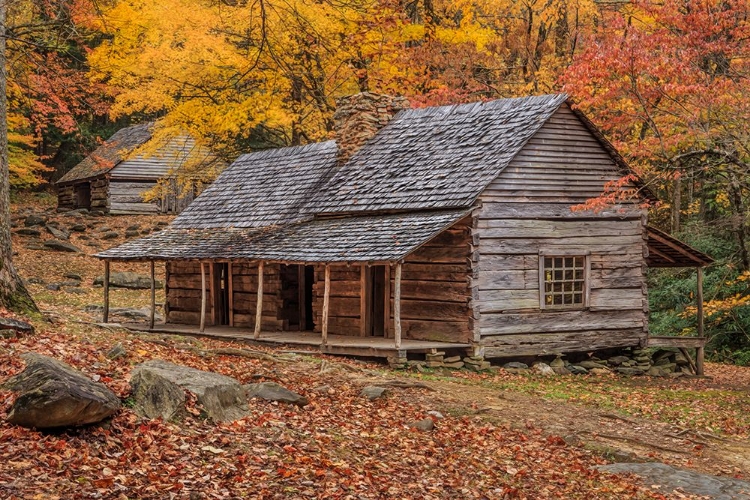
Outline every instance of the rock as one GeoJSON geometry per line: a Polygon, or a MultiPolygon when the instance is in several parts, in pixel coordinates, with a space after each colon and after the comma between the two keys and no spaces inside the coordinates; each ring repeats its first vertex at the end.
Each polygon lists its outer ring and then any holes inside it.
{"type": "Polygon", "coordinates": [[[41,244],[41,242],[33,242],[26,245],[25,248],[31,250],[46,250],[46,247],[41,244]]]}
{"type": "Polygon", "coordinates": [[[106,240],[115,239],[119,237],[119,233],[112,231],[108,232],[106,232],[101,235],[99,239],[106,240]]]}
{"type": "Polygon", "coordinates": [[[55,291],[59,291],[61,288],[61,286],[60,285],[56,283],[51,283],[53,284],[48,284],[46,287],[47,290],[55,291]]]}
{"type": "MultiPolygon", "coordinates": [[[[150,319],[150,308],[145,307],[140,309],[130,308],[110,308],[109,312],[111,316],[119,316],[136,320],[150,319]]],[[[83,307],[83,311],[93,314],[99,314],[103,312],[103,306],[99,305],[91,304],[83,307]]],[[[155,321],[158,322],[163,321],[163,316],[157,312],[155,315],[155,321]]]]}
{"type": "Polygon", "coordinates": [[[45,283],[46,282],[42,279],[37,277],[32,277],[27,280],[27,283],[32,284],[44,285],[45,283]]]}
{"type": "Polygon", "coordinates": [[[689,360],[681,353],[676,353],[675,358],[675,364],[680,367],[689,365],[689,360]]]}
{"type": "Polygon", "coordinates": [[[630,361],[630,360],[631,359],[626,356],[615,356],[613,357],[608,359],[607,361],[609,365],[614,366],[620,366],[630,361]]]}
{"type": "Polygon", "coordinates": [[[444,361],[442,365],[444,368],[455,369],[460,369],[464,367],[465,366],[464,362],[460,361],[454,362],[446,362],[444,361]]]}
{"type": "Polygon", "coordinates": [[[147,235],[151,233],[151,230],[147,228],[142,230],[139,232],[143,235],[147,235]]]}
{"type": "Polygon", "coordinates": [[[70,237],[70,233],[64,229],[60,229],[49,224],[44,227],[53,237],[59,240],[68,240],[70,237]]]}
{"type": "Polygon", "coordinates": [[[548,376],[555,375],[555,371],[549,365],[545,363],[540,362],[536,363],[532,366],[532,370],[536,371],[543,375],[548,376]]]}
{"type": "Polygon", "coordinates": [[[129,238],[131,237],[135,237],[140,236],[140,231],[136,230],[128,230],[125,232],[125,236],[129,238]]]}
{"type": "Polygon", "coordinates": [[[248,413],[244,389],[235,379],[222,375],[173,364],[162,360],[151,360],[134,367],[131,378],[132,396],[135,402],[134,410],[140,415],[149,418],[162,418],[166,420],[179,419],[185,415],[186,391],[195,395],[207,418],[215,422],[235,420],[245,417],[248,413]]]}
{"type": "Polygon", "coordinates": [[[127,352],[122,344],[118,343],[118,344],[111,348],[106,354],[107,358],[112,359],[116,359],[127,356],[127,352]]]}
{"type": "Polygon", "coordinates": [[[653,366],[645,373],[648,375],[654,377],[663,377],[668,376],[669,372],[660,367],[654,366],[653,366]]]}
{"type": "MultiPolygon", "coordinates": [[[[139,289],[150,289],[151,285],[151,281],[150,277],[131,272],[116,272],[112,274],[111,272],[109,286],[114,288],[139,289]]],[[[104,276],[98,276],[93,282],[93,286],[103,286],[104,276]]],[[[156,283],[156,288],[160,289],[164,284],[157,280],[156,283]]]]}
{"type": "Polygon", "coordinates": [[[82,373],[55,359],[33,353],[28,353],[21,356],[27,364],[25,370],[7,381],[2,387],[19,393],[8,414],[8,421],[14,424],[36,429],[76,426],[100,422],[115,413],[120,408],[120,401],[114,393],[101,383],[95,382],[82,373]]]}
{"type": "Polygon", "coordinates": [[[104,216],[107,214],[102,210],[91,210],[90,213],[91,216],[100,217],[104,216]]]}
{"type": "Polygon", "coordinates": [[[374,386],[367,386],[362,389],[361,394],[363,396],[370,400],[374,400],[385,396],[388,392],[386,388],[374,386]]]}
{"type": "Polygon", "coordinates": [[[649,356],[645,355],[639,355],[634,358],[635,361],[640,364],[648,363],[650,364],[651,363],[651,359],[649,356]]]}
{"type": "Polygon", "coordinates": [[[555,374],[560,375],[568,375],[571,373],[566,366],[557,366],[551,368],[555,374]]]}
{"type": "Polygon", "coordinates": [[[65,273],[64,276],[66,278],[80,282],[82,281],[82,277],[80,274],[74,273],[65,273]]]}
{"type": "Polygon", "coordinates": [[[593,368],[589,370],[590,374],[599,376],[600,375],[606,375],[612,373],[609,369],[602,367],[598,368],[593,368]]]}
{"type": "Polygon", "coordinates": [[[577,364],[580,366],[589,370],[593,369],[602,368],[606,368],[606,366],[602,363],[590,360],[584,360],[577,364]]]}
{"type": "Polygon", "coordinates": [[[168,222],[162,221],[158,221],[157,223],[156,221],[156,226],[163,227],[168,226],[169,224],[168,222]]]}
{"type": "Polygon", "coordinates": [[[549,363],[549,366],[552,368],[560,367],[564,368],[566,366],[565,361],[559,356],[549,363]]]}
{"type": "Polygon", "coordinates": [[[141,226],[140,225],[140,224],[135,223],[137,224],[133,224],[127,227],[126,230],[131,231],[135,230],[139,230],[141,226]]]}
{"type": "Polygon", "coordinates": [[[519,362],[510,362],[503,365],[503,368],[510,369],[527,369],[529,368],[527,364],[519,362]]]}
{"type": "Polygon", "coordinates": [[[622,366],[615,368],[615,372],[625,375],[632,376],[636,376],[643,375],[643,371],[637,368],[627,367],[622,366]]]}
{"type": "Polygon", "coordinates": [[[31,228],[21,228],[17,230],[16,229],[15,234],[26,236],[30,236],[39,237],[41,236],[41,231],[37,229],[31,228]]]}
{"type": "Polygon", "coordinates": [[[300,407],[306,406],[309,402],[308,399],[274,382],[261,382],[263,383],[247,384],[243,388],[248,399],[257,398],[263,399],[269,401],[276,401],[296,405],[300,407]]]}
{"type": "Polygon", "coordinates": [[[461,356],[450,356],[452,357],[447,357],[443,359],[443,362],[446,363],[456,363],[461,361],[461,356]]]}
{"type": "Polygon", "coordinates": [[[0,333],[5,332],[14,332],[18,336],[30,335],[35,332],[34,327],[29,323],[11,318],[4,317],[0,317],[0,333]]]}
{"type": "Polygon", "coordinates": [[[672,372],[676,370],[677,366],[675,363],[670,363],[666,364],[658,365],[659,368],[666,372],[672,372]]]}
{"type": "Polygon", "coordinates": [[[431,410],[427,412],[427,414],[438,419],[443,419],[444,417],[444,415],[440,412],[435,410],[431,410]]]}
{"type": "Polygon", "coordinates": [[[600,470],[614,474],[635,474],[644,478],[645,484],[657,486],[659,492],[669,494],[679,489],[680,494],[686,493],[716,500],[733,500],[750,499],[750,482],[724,477],[717,477],[688,470],[680,469],[661,463],[620,463],[596,467],[600,470]]]}
{"type": "Polygon", "coordinates": [[[579,365],[571,365],[567,366],[567,368],[570,373],[578,375],[581,374],[587,374],[588,370],[583,367],[579,365]]]}
{"type": "Polygon", "coordinates": [[[102,226],[98,228],[97,231],[103,233],[112,231],[112,229],[108,226],[102,226]]]}
{"type": "Polygon", "coordinates": [[[75,287],[67,286],[63,287],[62,290],[67,293],[71,293],[76,294],[83,295],[87,293],[86,290],[82,289],[76,285],[75,287]]]}
{"type": "Polygon", "coordinates": [[[65,287],[79,287],[81,283],[79,280],[69,280],[62,282],[58,283],[60,286],[65,287]]]}
{"type": "Polygon", "coordinates": [[[23,224],[27,227],[40,226],[44,224],[47,220],[47,218],[43,216],[33,214],[26,217],[23,224]]]}
{"type": "Polygon", "coordinates": [[[424,431],[432,431],[434,428],[434,423],[433,419],[428,417],[424,419],[410,423],[409,427],[419,430],[424,431]]]}
{"type": "Polygon", "coordinates": [[[53,239],[44,241],[44,247],[56,251],[76,253],[82,253],[82,250],[72,244],[68,242],[53,239]]]}
{"type": "Polygon", "coordinates": [[[69,230],[73,232],[85,232],[87,228],[84,224],[76,224],[69,227],[69,230]]]}

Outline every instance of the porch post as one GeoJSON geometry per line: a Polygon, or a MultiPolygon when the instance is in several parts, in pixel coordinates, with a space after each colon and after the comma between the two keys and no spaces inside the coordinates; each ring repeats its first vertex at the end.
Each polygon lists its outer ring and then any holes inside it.
{"type": "Polygon", "coordinates": [[[156,304],[155,299],[155,264],[152,259],[150,262],[150,275],[151,281],[150,298],[151,300],[150,305],[150,309],[149,328],[152,329],[154,328],[155,316],[155,308],[156,304]]]}
{"type": "Polygon", "coordinates": [[[205,264],[202,260],[200,263],[201,277],[201,300],[200,323],[200,331],[201,333],[205,331],[206,307],[206,285],[205,264]]]}
{"type": "Polygon", "coordinates": [[[230,261],[227,266],[227,277],[228,299],[228,305],[229,313],[228,322],[230,327],[234,326],[233,288],[233,266],[230,261]]]}
{"type": "Polygon", "coordinates": [[[110,273],[110,261],[105,259],[104,264],[104,273],[103,290],[104,294],[103,315],[103,323],[108,323],[109,309],[109,295],[110,273]]]}
{"type": "Polygon", "coordinates": [[[325,266],[324,279],[324,295],[323,300],[322,323],[322,345],[327,347],[328,343],[327,341],[328,331],[329,307],[330,295],[330,267],[327,263],[325,266]]]}
{"type": "Polygon", "coordinates": [[[367,311],[368,307],[367,292],[367,268],[366,264],[361,264],[360,275],[360,336],[367,336],[369,332],[368,325],[369,316],[367,311]]]}
{"type": "MultiPolygon", "coordinates": [[[[704,337],[704,321],[703,298],[703,271],[702,267],[697,267],[697,288],[696,292],[697,312],[697,332],[699,337],[704,337]]],[[[704,366],[705,348],[702,346],[696,348],[696,371],[698,376],[704,376],[704,366]]]]}
{"type": "Polygon", "coordinates": [[[261,331],[262,311],[263,289],[264,262],[260,260],[258,267],[258,276],[257,299],[256,315],[255,320],[254,339],[258,339],[261,331]]]}
{"type": "Polygon", "coordinates": [[[401,349],[401,335],[402,331],[401,326],[401,306],[400,302],[401,298],[401,283],[402,265],[400,262],[396,264],[394,282],[395,291],[394,292],[394,329],[395,349],[401,349]]]}

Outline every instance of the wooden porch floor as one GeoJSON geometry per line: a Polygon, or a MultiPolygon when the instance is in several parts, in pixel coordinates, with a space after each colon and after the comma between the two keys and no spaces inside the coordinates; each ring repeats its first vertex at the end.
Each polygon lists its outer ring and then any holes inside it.
{"type": "Polygon", "coordinates": [[[245,342],[256,342],[304,348],[328,354],[373,357],[386,357],[395,356],[404,357],[409,353],[426,353],[449,350],[469,350],[472,346],[468,343],[455,343],[415,340],[403,339],[400,348],[396,349],[393,339],[378,337],[367,337],[336,335],[328,334],[328,346],[323,346],[320,333],[294,331],[272,332],[261,332],[259,339],[253,339],[253,329],[224,326],[206,326],[205,331],[200,333],[198,325],[159,324],[150,329],[147,323],[121,323],[124,328],[135,331],[200,336],[245,342]]]}

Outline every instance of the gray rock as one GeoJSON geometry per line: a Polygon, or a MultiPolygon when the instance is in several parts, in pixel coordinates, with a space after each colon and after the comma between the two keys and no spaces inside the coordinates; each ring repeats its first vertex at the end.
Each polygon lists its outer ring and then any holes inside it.
{"type": "Polygon", "coordinates": [[[46,250],[47,248],[39,242],[33,242],[26,245],[25,248],[31,250],[46,250]]]}
{"type": "Polygon", "coordinates": [[[56,283],[51,283],[53,284],[48,284],[46,287],[47,290],[54,291],[59,291],[61,288],[60,284],[56,283]]]}
{"type": "Polygon", "coordinates": [[[630,360],[631,359],[626,356],[615,356],[613,357],[608,359],[607,361],[609,365],[614,366],[620,366],[630,361],[630,360]]]}
{"type": "Polygon", "coordinates": [[[510,363],[505,363],[502,368],[511,369],[527,369],[529,368],[527,364],[519,362],[508,362],[510,363]]]}
{"type": "Polygon", "coordinates": [[[579,365],[571,365],[567,367],[568,371],[573,374],[580,375],[587,374],[588,370],[585,368],[579,365]]]}
{"type": "Polygon", "coordinates": [[[97,231],[103,233],[112,231],[112,229],[108,226],[102,226],[98,228],[97,231]]]}
{"type": "Polygon", "coordinates": [[[568,368],[569,367],[563,366],[555,366],[557,367],[552,367],[553,372],[558,375],[568,375],[571,373],[568,368]]]}
{"type": "Polygon", "coordinates": [[[585,360],[580,362],[579,361],[578,365],[589,370],[599,368],[606,368],[606,365],[603,363],[590,360],[585,360]]]}
{"type": "Polygon", "coordinates": [[[603,367],[599,367],[601,368],[593,368],[589,370],[589,373],[595,375],[606,375],[611,373],[610,369],[603,367]]]}
{"type": "Polygon", "coordinates": [[[438,419],[443,419],[444,417],[444,415],[440,412],[435,410],[431,410],[427,412],[427,414],[434,417],[438,419]]]}
{"type": "Polygon", "coordinates": [[[538,362],[540,363],[536,363],[532,366],[532,370],[533,370],[543,375],[548,376],[555,375],[555,371],[546,363],[538,362]]]}
{"type": "Polygon", "coordinates": [[[73,232],[85,232],[87,228],[84,224],[76,224],[69,227],[69,230],[73,232]]]}
{"type": "Polygon", "coordinates": [[[559,356],[549,363],[549,366],[553,368],[553,369],[557,367],[565,367],[565,361],[559,356]]]}
{"type": "Polygon", "coordinates": [[[162,221],[158,221],[157,223],[156,221],[156,226],[163,227],[168,226],[169,224],[168,222],[162,221]]]}
{"type": "MultiPolygon", "coordinates": [[[[131,272],[116,272],[110,274],[109,286],[115,288],[138,289],[150,289],[151,285],[151,281],[150,277],[131,272]]],[[[103,286],[104,276],[97,276],[93,282],[93,286],[103,286]]],[[[156,283],[156,288],[162,289],[163,283],[157,280],[156,283]]]]}
{"type": "Polygon", "coordinates": [[[37,429],[76,426],[99,422],[115,413],[120,408],[120,401],[114,393],[101,383],[95,382],[82,373],[55,359],[33,353],[27,353],[22,356],[26,363],[25,370],[4,383],[5,388],[19,393],[8,414],[8,421],[14,424],[37,429]]]}
{"type": "Polygon", "coordinates": [[[82,250],[77,247],[69,242],[52,239],[44,241],[44,247],[56,251],[75,253],[82,253],[82,250]]]}
{"type": "Polygon", "coordinates": [[[683,493],[698,495],[716,500],[733,500],[750,499],[750,482],[743,481],[725,477],[718,477],[673,467],[660,463],[619,463],[596,467],[602,471],[615,474],[635,474],[642,477],[650,485],[657,485],[660,492],[669,494],[678,489],[683,493]]]}
{"type": "Polygon", "coordinates": [[[53,237],[59,240],[68,240],[70,237],[70,233],[66,230],[55,227],[49,224],[44,227],[53,237]]]}
{"type": "Polygon", "coordinates": [[[0,317],[0,332],[12,331],[17,334],[24,335],[29,335],[35,333],[34,327],[30,324],[26,322],[18,320],[12,318],[0,317]]]}
{"type": "Polygon", "coordinates": [[[310,401],[306,398],[274,382],[260,382],[262,383],[249,384],[242,386],[248,399],[258,398],[270,401],[274,401],[296,405],[300,407],[306,406],[310,401]]]}
{"type": "Polygon", "coordinates": [[[27,227],[39,226],[45,224],[47,218],[43,216],[33,214],[26,217],[23,224],[27,227]]]}
{"type": "Polygon", "coordinates": [[[141,226],[139,226],[141,225],[136,223],[127,227],[126,230],[129,231],[139,230],[141,226]]]}
{"type": "Polygon", "coordinates": [[[78,282],[82,281],[82,277],[80,274],[74,273],[69,272],[64,274],[64,277],[69,279],[78,281],[78,282]]]}
{"type": "Polygon", "coordinates": [[[41,231],[37,229],[31,228],[21,228],[15,231],[15,233],[19,235],[27,236],[40,237],[41,235],[41,231]]]}
{"type": "Polygon", "coordinates": [[[127,356],[127,352],[122,344],[118,343],[113,347],[106,353],[107,358],[112,359],[116,359],[127,356]]]}
{"type": "Polygon", "coordinates": [[[654,377],[664,377],[668,375],[670,371],[667,371],[660,367],[654,366],[653,366],[645,373],[648,375],[654,377]]]}
{"type": "Polygon", "coordinates": [[[146,235],[151,233],[151,230],[147,228],[140,231],[140,232],[142,235],[146,235]]]}
{"type": "Polygon", "coordinates": [[[435,428],[433,419],[428,417],[424,419],[410,423],[409,427],[417,429],[423,431],[431,431],[435,428]]]}
{"type": "MultiPolygon", "coordinates": [[[[140,309],[132,308],[110,308],[109,312],[111,316],[121,316],[130,319],[139,320],[150,319],[150,308],[145,307],[140,309]]],[[[84,306],[83,311],[93,314],[101,314],[103,311],[103,306],[94,304],[84,306]]],[[[158,322],[163,321],[163,315],[155,312],[155,321],[158,322]]]]}
{"type": "Polygon", "coordinates": [[[132,396],[135,402],[134,410],[140,415],[149,418],[162,418],[166,420],[179,419],[185,415],[186,391],[195,395],[207,418],[215,422],[235,420],[245,417],[248,413],[244,391],[241,385],[235,379],[218,374],[181,366],[161,360],[151,360],[134,367],[131,378],[132,396]]]}
{"type": "Polygon", "coordinates": [[[643,375],[644,373],[641,369],[630,367],[621,366],[616,368],[615,369],[616,372],[625,375],[632,376],[636,376],[643,375]]]}
{"type": "Polygon", "coordinates": [[[32,284],[44,285],[46,283],[43,279],[36,277],[32,277],[27,280],[27,283],[32,284]]]}
{"type": "Polygon", "coordinates": [[[370,400],[374,400],[385,396],[388,392],[386,388],[374,386],[367,386],[362,389],[361,394],[363,396],[370,400]]]}
{"type": "Polygon", "coordinates": [[[127,238],[134,237],[140,236],[140,231],[136,230],[126,230],[125,235],[127,238]]]}
{"type": "Polygon", "coordinates": [[[83,295],[88,293],[83,289],[77,286],[73,287],[69,286],[66,286],[61,289],[65,292],[68,293],[83,295]]]}
{"type": "Polygon", "coordinates": [[[119,233],[112,231],[108,232],[106,232],[101,235],[99,239],[106,240],[115,239],[119,237],[119,233]]]}

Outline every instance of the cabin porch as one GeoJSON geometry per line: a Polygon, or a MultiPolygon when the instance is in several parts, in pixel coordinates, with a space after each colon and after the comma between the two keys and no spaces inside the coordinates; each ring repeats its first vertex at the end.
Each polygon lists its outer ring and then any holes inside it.
{"type": "Polygon", "coordinates": [[[443,342],[403,339],[399,347],[395,345],[394,340],[381,337],[366,337],[346,335],[329,334],[324,345],[320,334],[307,331],[263,331],[256,337],[253,329],[247,328],[223,326],[207,326],[201,331],[200,326],[181,324],[157,324],[152,327],[147,323],[123,323],[122,326],[132,331],[208,337],[223,340],[288,346],[327,354],[385,358],[390,357],[405,358],[409,354],[428,354],[440,351],[454,351],[473,356],[473,348],[471,344],[456,342],[443,342]]]}

